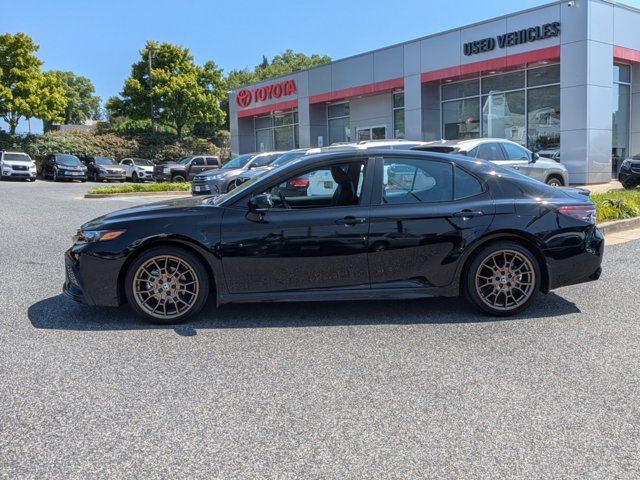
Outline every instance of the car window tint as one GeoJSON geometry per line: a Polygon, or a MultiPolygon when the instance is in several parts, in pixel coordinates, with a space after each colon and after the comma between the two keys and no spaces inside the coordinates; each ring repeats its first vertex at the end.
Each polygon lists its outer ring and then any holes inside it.
{"type": "Polygon", "coordinates": [[[474,158],[476,158],[478,153],[478,147],[474,147],[465,154],[468,156],[474,158]]]}
{"type": "Polygon", "coordinates": [[[326,166],[293,176],[267,189],[263,193],[270,196],[275,208],[284,208],[291,209],[346,206],[359,204],[364,174],[364,162],[349,162],[326,166]]]}
{"type": "Polygon", "coordinates": [[[203,158],[199,157],[195,158],[194,158],[191,165],[200,166],[204,165],[204,161],[203,158]]]}
{"type": "Polygon", "coordinates": [[[488,160],[504,160],[505,158],[502,150],[499,144],[492,142],[483,143],[478,146],[478,152],[476,157],[481,159],[488,160]]]}
{"type": "Polygon", "coordinates": [[[219,162],[217,158],[215,157],[207,157],[206,160],[207,165],[210,166],[215,166],[219,165],[219,162]]]}
{"type": "Polygon", "coordinates": [[[509,160],[530,160],[530,154],[527,150],[520,146],[515,144],[505,142],[503,145],[509,160]]]}
{"type": "Polygon", "coordinates": [[[461,199],[477,195],[483,192],[482,183],[475,177],[459,167],[455,167],[455,199],[461,199]]]}
{"type": "Polygon", "coordinates": [[[453,200],[453,168],[451,164],[437,161],[395,158],[385,158],[383,165],[383,203],[388,204],[434,202],[449,201],[453,200]]]}

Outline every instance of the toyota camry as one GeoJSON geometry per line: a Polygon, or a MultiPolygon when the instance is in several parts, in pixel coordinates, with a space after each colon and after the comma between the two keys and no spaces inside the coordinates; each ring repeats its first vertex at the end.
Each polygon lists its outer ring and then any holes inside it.
{"type": "Polygon", "coordinates": [[[89,221],[80,228],[65,256],[66,278],[63,289],[72,299],[93,306],[119,306],[127,302],[140,316],[156,324],[181,322],[201,310],[212,295],[217,307],[232,302],[398,299],[464,295],[472,305],[492,316],[515,315],[528,307],[538,295],[562,286],[599,279],[605,241],[595,224],[596,209],[584,190],[551,187],[513,171],[482,160],[438,153],[391,150],[350,150],[308,155],[255,178],[224,195],[175,200],[121,210],[89,221]],[[288,188],[297,178],[328,176],[330,189],[320,195],[288,188]]]}

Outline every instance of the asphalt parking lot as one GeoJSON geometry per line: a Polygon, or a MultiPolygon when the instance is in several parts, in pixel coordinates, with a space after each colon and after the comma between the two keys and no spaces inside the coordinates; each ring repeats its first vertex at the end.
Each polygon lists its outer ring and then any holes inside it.
{"type": "Polygon", "coordinates": [[[480,316],[456,299],[308,304],[231,305],[216,311],[212,305],[188,324],[176,327],[151,327],[137,320],[128,307],[117,309],[81,307],[61,295],[64,253],[76,228],[89,219],[118,208],[159,199],[87,200],[80,197],[92,184],[58,184],[40,181],[33,183],[0,182],[0,286],[0,477],[9,478],[638,478],[640,474],[640,334],[637,260],[640,256],[640,240],[608,247],[600,282],[563,288],[539,299],[535,306],[521,317],[498,321],[480,316]]]}

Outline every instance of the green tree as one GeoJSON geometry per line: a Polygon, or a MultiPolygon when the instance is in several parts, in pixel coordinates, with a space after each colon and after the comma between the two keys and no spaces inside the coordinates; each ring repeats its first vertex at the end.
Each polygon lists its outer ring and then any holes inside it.
{"type": "Polygon", "coordinates": [[[63,89],[56,77],[48,73],[43,73],[40,69],[42,63],[34,54],[39,48],[30,37],[22,33],[0,35],[0,118],[6,121],[9,126],[9,133],[15,134],[16,128],[21,118],[39,118],[45,121],[57,121],[62,120],[66,102],[63,89]]]}
{"type": "Polygon", "coordinates": [[[90,79],[67,71],[51,71],[50,74],[56,77],[64,90],[64,94],[66,101],[66,106],[63,120],[64,124],[80,124],[89,119],[97,119],[100,115],[100,98],[95,93],[95,89],[90,79]]]}
{"type": "Polygon", "coordinates": [[[280,55],[276,55],[270,62],[266,62],[267,58],[263,56],[263,62],[255,68],[255,72],[258,79],[262,80],[306,69],[332,61],[330,56],[314,54],[310,56],[288,49],[280,55]]]}
{"type": "Polygon", "coordinates": [[[181,139],[185,129],[190,129],[197,123],[212,123],[219,125],[224,124],[225,114],[219,105],[226,95],[225,85],[221,71],[213,62],[208,62],[201,66],[196,65],[188,49],[168,43],[157,43],[149,40],[144,49],[140,51],[141,59],[132,65],[131,75],[126,81],[120,96],[111,98],[107,103],[107,109],[110,115],[121,115],[136,120],[152,119],[159,124],[172,128],[181,139]]]}

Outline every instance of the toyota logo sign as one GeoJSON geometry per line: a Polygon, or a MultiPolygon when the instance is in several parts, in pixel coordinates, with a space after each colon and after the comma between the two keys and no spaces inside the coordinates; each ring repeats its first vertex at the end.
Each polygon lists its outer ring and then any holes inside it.
{"type": "Polygon", "coordinates": [[[237,92],[236,97],[236,103],[241,108],[245,108],[254,102],[262,102],[283,97],[284,96],[289,96],[297,93],[296,82],[292,79],[269,85],[258,87],[251,90],[243,89],[237,92]]]}
{"type": "Polygon", "coordinates": [[[236,101],[239,107],[244,108],[251,104],[251,100],[252,102],[251,96],[251,92],[248,90],[244,89],[239,91],[236,95],[236,101]]]}

